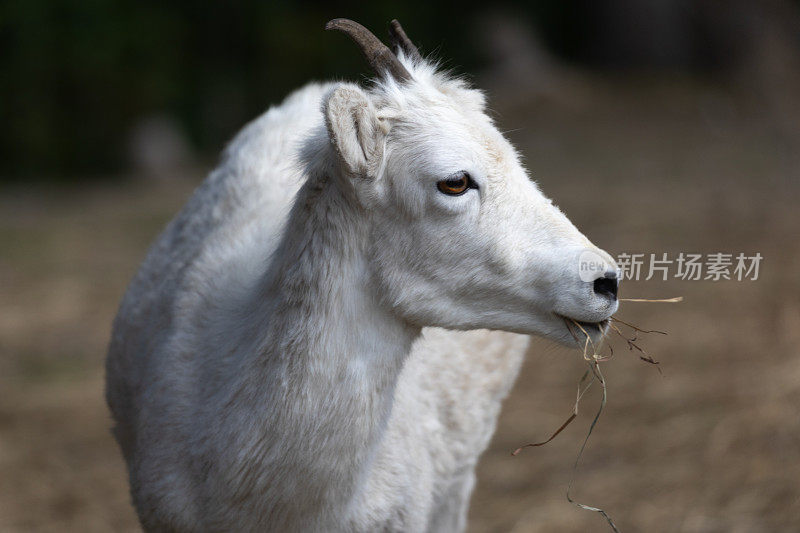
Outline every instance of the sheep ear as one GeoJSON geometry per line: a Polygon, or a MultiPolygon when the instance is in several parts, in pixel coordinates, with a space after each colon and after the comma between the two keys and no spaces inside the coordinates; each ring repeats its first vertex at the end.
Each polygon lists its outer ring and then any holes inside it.
{"type": "Polygon", "coordinates": [[[364,178],[374,176],[377,163],[381,156],[379,149],[385,131],[367,94],[355,85],[343,85],[333,90],[325,102],[323,108],[328,133],[332,143],[335,148],[343,168],[350,176],[364,178]]]}

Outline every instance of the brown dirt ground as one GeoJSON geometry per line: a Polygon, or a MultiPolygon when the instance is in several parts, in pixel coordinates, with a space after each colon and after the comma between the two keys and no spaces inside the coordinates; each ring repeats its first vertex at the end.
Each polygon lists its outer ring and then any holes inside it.
{"type": "MultiPolygon", "coordinates": [[[[800,531],[800,349],[800,258],[796,176],[784,135],[759,113],[758,106],[723,88],[661,80],[596,80],[580,88],[525,103],[498,107],[498,119],[522,151],[540,185],[594,242],[612,252],[760,252],[764,257],[759,281],[644,281],[624,283],[622,297],[685,296],[684,304],[623,304],[620,316],[643,326],[667,330],[669,335],[642,338],[643,343],[662,363],[663,377],[618,344],[615,358],[603,366],[609,386],[609,402],[584,455],[573,494],[581,501],[607,509],[623,531],[747,532],[800,531]]],[[[109,419],[102,395],[102,364],[111,321],[123,290],[154,235],[183,202],[197,179],[160,184],[130,181],[66,189],[15,187],[0,192],[0,531],[122,531],[138,529],[128,498],[123,462],[108,431],[109,419]]],[[[470,516],[470,532],[605,531],[601,516],[571,506],[564,497],[572,465],[599,398],[598,389],[586,397],[579,418],[552,443],[512,458],[508,453],[521,443],[546,437],[568,415],[583,365],[579,353],[537,341],[504,408],[495,437],[480,465],[470,516]]]]}

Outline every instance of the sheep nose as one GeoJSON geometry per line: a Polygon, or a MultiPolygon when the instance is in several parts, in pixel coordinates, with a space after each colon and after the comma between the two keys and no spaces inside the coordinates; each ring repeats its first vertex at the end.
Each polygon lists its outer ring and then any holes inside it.
{"type": "Polygon", "coordinates": [[[610,298],[612,301],[617,299],[618,287],[617,273],[614,271],[607,271],[604,276],[594,280],[593,289],[596,294],[600,296],[604,296],[610,298]]]}

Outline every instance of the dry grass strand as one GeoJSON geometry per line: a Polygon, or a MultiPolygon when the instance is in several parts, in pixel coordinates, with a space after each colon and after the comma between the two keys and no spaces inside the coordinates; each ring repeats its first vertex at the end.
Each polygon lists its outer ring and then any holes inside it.
{"type": "Polygon", "coordinates": [[[622,302],[633,302],[656,303],[674,303],[683,302],[683,296],[676,297],[663,299],[657,299],[635,298],[620,298],[619,301],[622,302]]]}

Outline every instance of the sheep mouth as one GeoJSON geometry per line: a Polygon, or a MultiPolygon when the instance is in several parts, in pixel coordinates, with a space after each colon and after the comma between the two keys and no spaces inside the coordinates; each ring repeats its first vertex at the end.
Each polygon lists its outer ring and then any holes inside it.
{"type": "Polygon", "coordinates": [[[607,332],[610,321],[610,317],[597,322],[589,322],[577,320],[560,314],[556,314],[559,318],[563,319],[568,330],[575,336],[576,333],[581,333],[581,328],[587,333],[603,335],[607,332]]]}

